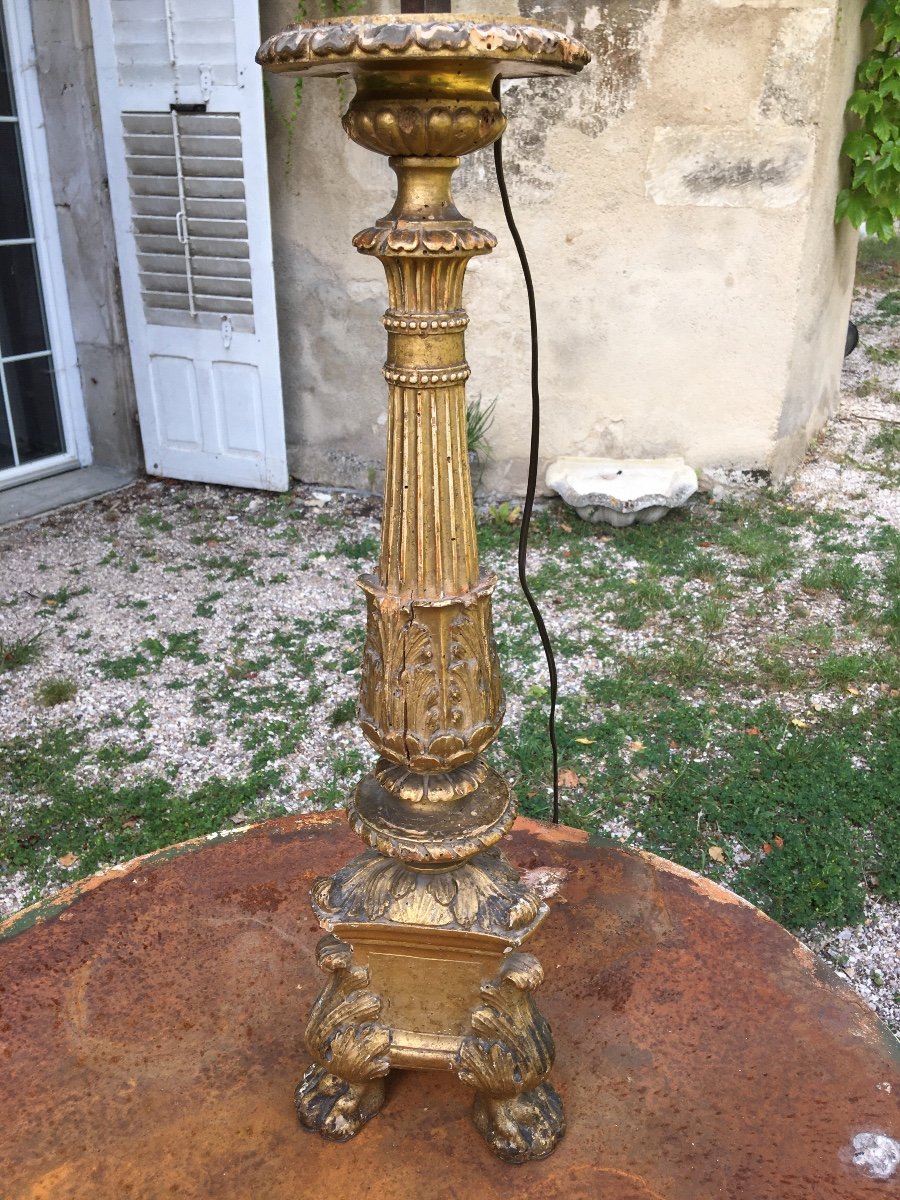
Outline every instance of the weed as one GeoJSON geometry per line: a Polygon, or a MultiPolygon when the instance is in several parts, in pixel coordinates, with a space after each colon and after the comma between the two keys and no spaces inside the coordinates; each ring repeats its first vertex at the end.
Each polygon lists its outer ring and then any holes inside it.
{"type": "Polygon", "coordinates": [[[59,676],[55,676],[42,681],[36,691],[37,702],[46,707],[50,707],[71,701],[76,695],[78,690],[76,682],[70,678],[59,676]]]}
{"type": "Polygon", "coordinates": [[[493,423],[497,400],[495,399],[484,405],[480,396],[468,401],[466,408],[466,423],[467,445],[473,470],[472,486],[476,489],[480,486],[485,465],[491,459],[488,434],[493,423]]]}
{"type": "Polygon", "coordinates": [[[316,798],[323,807],[331,807],[344,801],[348,791],[348,782],[362,773],[366,765],[363,755],[357,749],[353,748],[334,756],[330,764],[330,776],[327,784],[318,791],[316,798]]]}
{"type": "Polygon", "coordinates": [[[239,579],[253,577],[252,563],[260,556],[249,553],[237,558],[226,554],[201,556],[198,563],[207,571],[207,578],[212,581],[223,574],[226,582],[233,582],[239,579]]]}
{"type": "Polygon", "coordinates": [[[800,629],[794,634],[798,641],[819,649],[830,649],[834,640],[834,630],[832,626],[822,622],[818,622],[800,629]]]}
{"type": "Polygon", "coordinates": [[[870,676],[872,665],[871,658],[865,655],[849,653],[850,654],[829,654],[818,663],[818,673],[823,682],[830,685],[842,686],[866,679],[870,676]]]}
{"type": "Polygon", "coordinates": [[[374,535],[367,535],[356,541],[348,541],[344,539],[339,539],[336,545],[336,552],[345,556],[355,562],[365,561],[370,562],[377,559],[380,548],[379,540],[374,535]]]}
{"type": "Polygon", "coordinates": [[[65,607],[71,599],[88,593],[90,589],[84,587],[71,592],[65,585],[56,592],[45,594],[42,598],[42,607],[37,615],[45,616],[65,607]]]}
{"type": "Polygon", "coordinates": [[[795,556],[789,535],[785,533],[781,522],[770,521],[761,508],[740,507],[731,502],[723,504],[721,516],[722,524],[719,540],[725,548],[747,560],[742,573],[755,581],[765,584],[786,573],[792,568],[795,556]]]}
{"type": "Polygon", "coordinates": [[[722,629],[727,619],[729,608],[728,604],[722,601],[711,599],[700,604],[698,609],[701,625],[705,632],[716,632],[722,629]]]}
{"type": "Polygon", "coordinates": [[[336,727],[354,720],[356,716],[356,702],[352,699],[348,698],[338,703],[332,711],[329,718],[331,725],[336,727]]]}
{"type": "Polygon", "coordinates": [[[142,513],[137,516],[137,525],[152,535],[154,532],[169,532],[173,529],[173,525],[159,514],[151,512],[149,513],[142,513]]]}
{"type": "Polygon", "coordinates": [[[141,641],[140,648],[147,653],[137,652],[133,654],[114,658],[101,658],[98,664],[105,677],[111,679],[126,680],[147,674],[169,656],[198,665],[208,662],[208,656],[199,649],[199,630],[166,634],[161,638],[148,638],[141,641]]]}
{"type": "Polygon", "coordinates": [[[868,440],[865,448],[868,453],[879,453],[891,464],[900,457],[900,424],[885,424],[879,431],[868,440]]]}
{"type": "Polygon", "coordinates": [[[894,290],[888,292],[882,296],[876,304],[876,311],[880,314],[889,318],[900,317],[900,291],[894,290]]]}
{"type": "Polygon", "coordinates": [[[785,644],[782,639],[772,638],[769,642],[768,649],[761,652],[756,656],[757,679],[767,687],[789,690],[806,681],[808,673],[797,667],[785,653],[785,644]]]}
{"type": "Polygon", "coordinates": [[[33,663],[39,658],[42,652],[41,633],[30,636],[12,639],[5,639],[0,636],[0,673],[11,671],[33,663]]]}
{"type": "Polygon", "coordinates": [[[850,599],[860,588],[865,578],[865,573],[862,567],[850,558],[824,557],[814,567],[800,576],[801,587],[810,592],[833,591],[843,599],[850,599]]]}
{"type": "Polygon", "coordinates": [[[715,583],[720,581],[726,573],[726,567],[707,552],[699,552],[690,556],[684,563],[684,571],[686,576],[708,583],[715,583]]]}
{"type": "Polygon", "coordinates": [[[488,515],[491,522],[498,526],[511,526],[517,524],[521,517],[521,507],[514,505],[506,500],[496,505],[488,508],[488,515]]]}
{"type": "Polygon", "coordinates": [[[215,613],[215,605],[224,595],[223,591],[214,590],[200,597],[195,606],[193,615],[205,618],[212,618],[215,613]]]}

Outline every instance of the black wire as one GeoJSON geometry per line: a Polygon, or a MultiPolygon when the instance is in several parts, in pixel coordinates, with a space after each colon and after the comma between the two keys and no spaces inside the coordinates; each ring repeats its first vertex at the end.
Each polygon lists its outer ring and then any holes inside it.
{"type": "MultiPolygon", "coordinates": [[[[536,304],[533,282],[524,246],[513,217],[503,169],[502,137],[498,137],[493,144],[495,170],[505,218],[516,249],[524,278],[529,310],[531,350],[531,385],[532,411],[528,475],[518,547],[518,573],[521,588],[531,610],[542,644],[547,664],[550,686],[550,703],[548,721],[548,730],[552,753],[553,787],[552,822],[559,824],[559,809],[558,748],[556,734],[556,715],[558,684],[556,663],[552,645],[541,613],[529,586],[527,576],[527,558],[528,540],[536,489],[540,436],[539,354],[536,304]]],[[[500,104],[500,78],[496,77],[492,87],[494,97],[500,104]]]]}

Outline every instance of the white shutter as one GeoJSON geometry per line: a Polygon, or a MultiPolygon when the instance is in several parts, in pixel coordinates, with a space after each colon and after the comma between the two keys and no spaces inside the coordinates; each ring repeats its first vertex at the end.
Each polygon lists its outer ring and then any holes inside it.
{"type": "Polygon", "coordinates": [[[183,479],[284,490],[288,480],[275,306],[261,72],[253,60],[259,40],[258,9],[246,0],[90,0],[111,197],[147,472],[183,479]]]}

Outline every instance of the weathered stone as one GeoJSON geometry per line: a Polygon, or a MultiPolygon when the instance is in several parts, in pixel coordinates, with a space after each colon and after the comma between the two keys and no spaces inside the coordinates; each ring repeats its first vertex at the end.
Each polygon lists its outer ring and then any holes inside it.
{"type": "Polygon", "coordinates": [[[771,209],[790,207],[806,197],[811,182],[814,144],[811,138],[798,130],[775,127],[749,128],[708,128],[704,126],[659,127],[655,132],[647,170],[647,194],[660,206],[705,206],[771,209]]]}
{"type": "Polygon", "coordinates": [[[831,47],[835,11],[826,6],[786,12],[774,42],[767,64],[758,105],[758,116],[761,121],[779,121],[790,126],[812,125],[817,121],[827,77],[828,57],[831,47]]]}
{"type": "Polygon", "coordinates": [[[640,459],[620,459],[563,457],[552,463],[546,472],[546,483],[586,521],[622,527],[638,522],[648,524],[657,521],[671,509],[683,505],[698,489],[697,473],[680,458],[640,459]]]}
{"type": "MultiPolygon", "coordinates": [[[[649,0],[520,0],[503,11],[555,22],[589,45],[595,61],[571,88],[554,80],[508,81],[502,99],[511,123],[504,137],[505,170],[534,275],[541,316],[543,389],[559,401],[544,405],[542,434],[547,462],[563,455],[622,457],[682,454],[693,466],[767,469],[777,479],[802,456],[810,438],[837,405],[856,250],[856,230],[833,221],[845,106],[862,52],[861,0],[649,0]],[[549,222],[538,215],[551,192],[557,216],[549,222]]],[[[345,138],[333,117],[338,95],[327,86],[305,90],[299,120],[268,123],[273,223],[289,450],[292,471],[304,480],[379,491],[385,443],[383,379],[368,366],[380,350],[381,285],[368,258],[346,250],[365,213],[390,209],[390,169],[345,138]],[[289,131],[293,133],[293,171],[287,171],[289,131]]],[[[507,233],[489,152],[478,153],[457,172],[457,204],[501,239],[490,264],[472,263],[463,301],[473,320],[466,339],[474,396],[487,378],[499,402],[482,479],[485,490],[509,496],[522,492],[527,471],[527,440],[521,435],[530,410],[527,333],[504,319],[523,303],[519,267],[507,233]]],[[[278,29],[289,19],[294,0],[260,0],[261,25],[278,29]]],[[[290,115],[294,103],[290,79],[272,79],[273,109],[290,115]]]]}

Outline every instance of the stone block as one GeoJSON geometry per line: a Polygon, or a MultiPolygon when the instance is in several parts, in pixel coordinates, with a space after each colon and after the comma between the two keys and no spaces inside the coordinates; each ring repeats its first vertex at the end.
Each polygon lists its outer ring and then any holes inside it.
{"type": "Polygon", "coordinates": [[[778,121],[791,126],[815,124],[821,110],[822,94],[827,78],[827,56],[830,50],[835,13],[833,9],[820,7],[785,12],[767,63],[758,108],[759,119],[766,121],[778,121]]]}
{"type": "Polygon", "coordinates": [[[716,128],[701,126],[659,127],[655,130],[646,173],[646,193],[657,205],[775,209],[785,208],[796,204],[808,194],[812,178],[814,143],[813,137],[799,130],[779,126],[716,128]]]}

